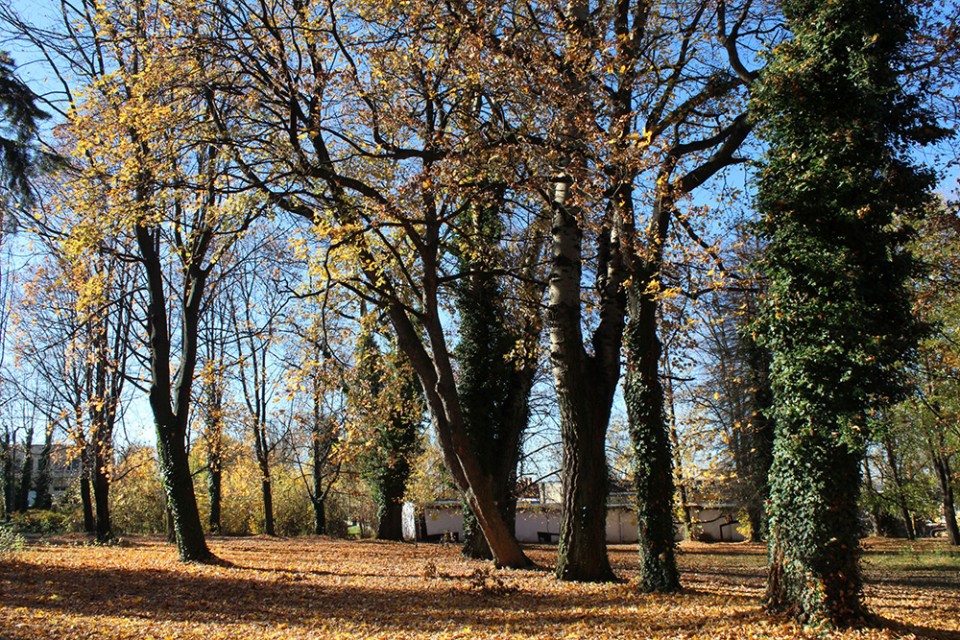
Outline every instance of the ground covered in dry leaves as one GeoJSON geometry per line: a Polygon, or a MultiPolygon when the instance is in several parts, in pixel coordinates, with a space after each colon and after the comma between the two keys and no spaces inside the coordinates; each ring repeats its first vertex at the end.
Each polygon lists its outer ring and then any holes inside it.
{"type": "MultiPolygon", "coordinates": [[[[0,640],[104,638],[258,639],[263,638],[424,638],[800,638],[825,636],[762,612],[765,552],[759,545],[685,543],[681,546],[684,592],[670,597],[637,592],[635,551],[627,546],[610,548],[613,562],[622,584],[565,584],[554,579],[549,570],[555,559],[555,547],[535,547],[529,553],[542,568],[528,571],[490,570],[488,563],[463,560],[455,546],[343,541],[320,538],[278,539],[256,538],[211,538],[211,546],[226,566],[179,564],[172,546],[157,538],[132,538],[117,547],[90,547],[77,537],[34,542],[26,551],[0,556],[0,640]]],[[[834,634],[843,638],[960,638],[960,555],[936,540],[914,543],[868,540],[865,561],[867,602],[876,617],[873,628],[834,634]]]]}

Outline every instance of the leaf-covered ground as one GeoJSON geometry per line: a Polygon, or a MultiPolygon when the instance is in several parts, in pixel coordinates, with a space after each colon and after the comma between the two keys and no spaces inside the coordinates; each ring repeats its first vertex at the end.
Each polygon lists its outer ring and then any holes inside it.
{"type": "MultiPolygon", "coordinates": [[[[134,538],[117,547],[89,547],[72,538],[31,545],[25,552],[0,556],[0,640],[104,638],[186,638],[198,640],[280,638],[706,638],[803,638],[820,636],[761,610],[765,556],[762,546],[743,544],[682,544],[680,556],[685,592],[666,596],[639,594],[634,586],[636,561],[631,547],[613,547],[610,554],[623,584],[562,584],[549,574],[556,549],[540,546],[529,551],[542,570],[492,572],[486,563],[463,560],[454,546],[268,538],[212,538],[211,547],[229,566],[186,565],[178,562],[172,547],[158,538],[134,538]]],[[[835,634],[844,638],[960,638],[960,554],[933,540],[912,544],[874,540],[866,542],[867,601],[877,618],[874,628],[835,634]]]]}

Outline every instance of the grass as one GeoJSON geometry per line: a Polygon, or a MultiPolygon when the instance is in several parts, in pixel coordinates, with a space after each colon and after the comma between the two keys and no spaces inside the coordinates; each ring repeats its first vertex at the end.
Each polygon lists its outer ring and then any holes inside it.
{"type": "MultiPolygon", "coordinates": [[[[26,550],[0,557],[0,639],[142,638],[146,639],[371,638],[391,639],[466,638],[811,638],[824,636],[762,611],[765,551],[760,545],[683,543],[680,555],[684,593],[662,596],[643,594],[636,589],[636,551],[628,546],[610,547],[611,561],[624,582],[608,584],[572,584],[556,581],[550,572],[556,549],[537,545],[528,552],[541,568],[521,571],[493,571],[487,563],[462,559],[455,546],[331,540],[323,538],[210,538],[211,546],[226,566],[187,565],[177,562],[174,550],[160,538],[129,538],[123,546],[95,547],[68,536],[29,546],[26,550]]],[[[866,601],[877,617],[871,628],[834,634],[838,638],[960,638],[960,578],[957,554],[930,540],[912,545],[869,539],[865,544],[866,601]]]]}

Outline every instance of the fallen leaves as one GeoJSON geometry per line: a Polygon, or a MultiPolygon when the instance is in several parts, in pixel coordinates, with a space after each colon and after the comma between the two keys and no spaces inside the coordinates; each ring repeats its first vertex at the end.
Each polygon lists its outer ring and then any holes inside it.
{"type": "MultiPolygon", "coordinates": [[[[636,556],[631,546],[611,547],[611,560],[624,583],[571,585],[552,578],[553,547],[538,547],[528,550],[541,569],[496,571],[486,563],[463,559],[454,546],[341,541],[326,539],[213,538],[210,545],[227,566],[186,565],[178,562],[173,548],[158,538],[138,538],[126,547],[90,547],[59,543],[37,546],[0,560],[0,638],[7,640],[87,638],[212,640],[242,638],[379,638],[395,640],[438,638],[812,638],[821,636],[762,610],[765,552],[761,546],[745,544],[683,544],[680,559],[685,589],[680,595],[647,595],[636,590],[636,556]]],[[[883,626],[835,634],[837,638],[960,637],[960,557],[929,541],[909,548],[887,542],[870,542],[866,558],[868,604],[883,626]]]]}

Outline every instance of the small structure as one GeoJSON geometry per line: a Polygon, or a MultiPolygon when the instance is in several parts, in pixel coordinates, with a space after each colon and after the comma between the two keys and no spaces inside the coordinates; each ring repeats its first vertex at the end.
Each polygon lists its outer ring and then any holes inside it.
{"type": "Polygon", "coordinates": [[[694,529],[693,537],[699,540],[711,542],[741,542],[747,538],[736,528],[740,524],[737,518],[738,505],[731,503],[693,504],[684,505],[694,529]]]}
{"type": "MultiPolygon", "coordinates": [[[[418,513],[414,503],[405,503],[403,507],[403,535],[406,540],[437,541],[458,541],[464,538],[462,504],[459,500],[439,500],[425,504],[418,513]]],[[[545,497],[556,498],[560,495],[548,485],[541,489],[539,498],[522,498],[518,501],[515,528],[515,536],[519,542],[534,543],[555,543],[559,541],[561,506],[558,501],[544,501],[545,497]]],[[[609,495],[606,522],[606,539],[609,544],[629,544],[637,542],[637,521],[631,493],[614,493],[609,495]]]]}

